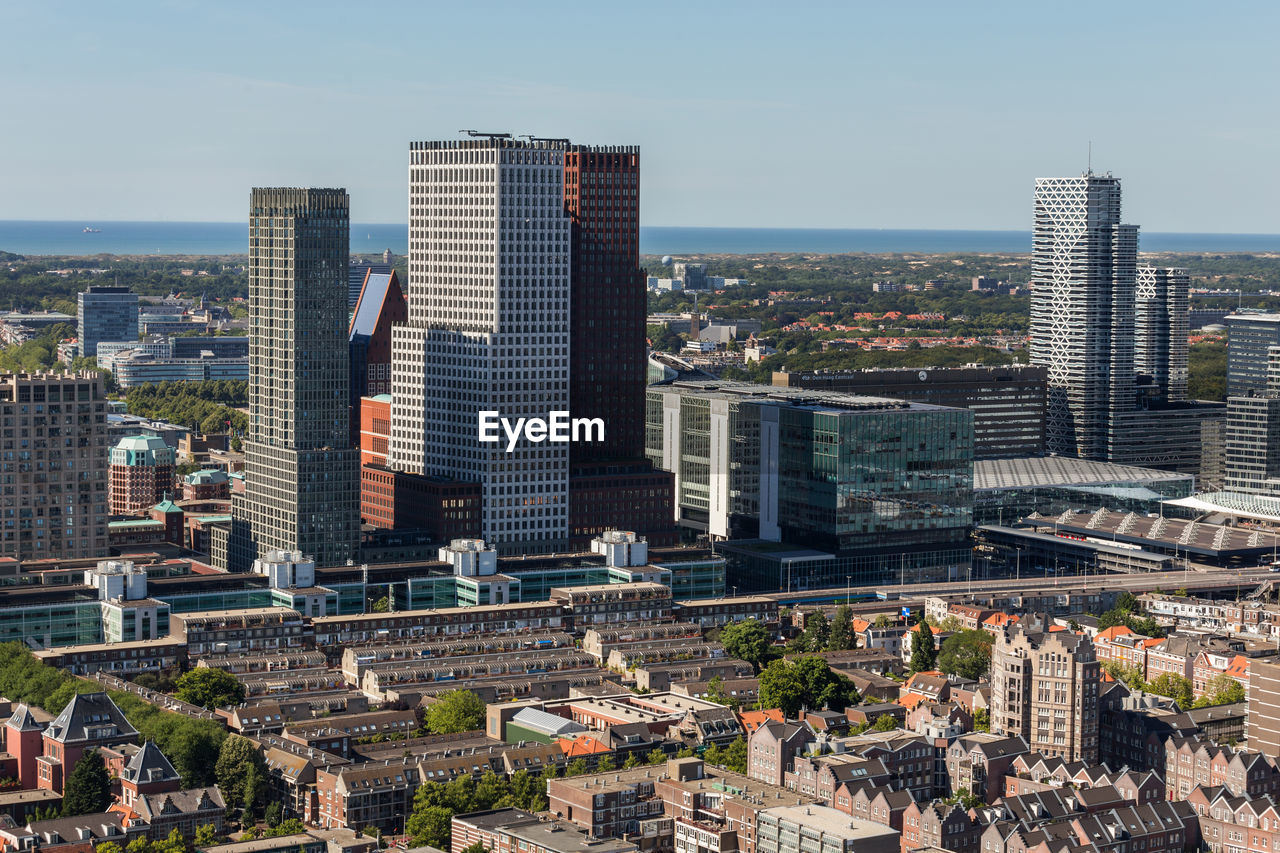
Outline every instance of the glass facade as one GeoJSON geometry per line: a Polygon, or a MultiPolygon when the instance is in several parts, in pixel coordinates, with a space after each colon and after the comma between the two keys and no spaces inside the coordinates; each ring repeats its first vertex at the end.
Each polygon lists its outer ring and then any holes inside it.
{"type": "Polygon", "coordinates": [[[676,472],[680,524],[734,543],[756,540],[730,557],[725,584],[745,592],[842,586],[850,575],[866,584],[899,576],[920,580],[953,576],[969,565],[969,532],[972,521],[974,434],[972,411],[827,392],[734,383],[688,381],[648,389],[646,449],[655,465],[676,472]],[[804,562],[803,577],[797,580],[794,567],[804,562]]]}

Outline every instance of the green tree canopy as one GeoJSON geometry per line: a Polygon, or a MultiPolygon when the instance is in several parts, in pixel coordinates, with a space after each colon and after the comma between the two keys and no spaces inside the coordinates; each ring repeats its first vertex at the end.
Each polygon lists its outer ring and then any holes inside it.
{"type": "Polygon", "coordinates": [[[914,672],[933,671],[937,665],[938,653],[935,645],[933,631],[926,621],[922,621],[912,631],[910,669],[914,672]]]}
{"type": "Polygon", "coordinates": [[[852,612],[849,606],[841,605],[837,609],[831,622],[827,650],[836,651],[851,649],[856,646],[856,639],[853,633],[852,622],[852,612]]]}
{"type": "Polygon", "coordinates": [[[175,696],[182,701],[209,709],[239,704],[245,700],[245,687],[233,674],[214,667],[197,667],[177,678],[175,696]]]}
{"type": "Polygon", "coordinates": [[[262,788],[254,788],[266,779],[265,761],[253,742],[239,735],[232,734],[226,738],[222,744],[215,766],[217,785],[229,807],[244,807],[247,801],[255,803],[262,788]]]}
{"type": "Polygon", "coordinates": [[[1194,703],[1194,707],[1202,707],[1218,705],[1240,703],[1246,701],[1246,693],[1244,687],[1236,679],[1225,673],[1219,673],[1207,683],[1206,688],[1202,696],[1194,703]]]}
{"type": "Polygon", "coordinates": [[[1172,672],[1163,672],[1145,686],[1148,691],[1175,699],[1180,708],[1185,709],[1191,709],[1194,699],[1194,691],[1193,684],[1190,679],[1172,672]]]}
{"type": "Polygon", "coordinates": [[[744,620],[724,626],[720,634],[720,641],[729,655],[750,663],[759,673],[772,656],[772,638],[766,627],[756,620],[744,620]]]}
{"type": "Polygon", "coordinates": [[[826,708],[840,710],[857,701],[857,692],[848,678],[832,671],[823,659],[816,657],[802,657],[793,661],[777,660],[770,663],[760,674],[760,703],[762,708],[778,708],[788,717],[795,717],[803,709],[816,710],[826,708]]]}
{"type": "Polygon", "coordinates": [[[62,811],[64,817],[104,812],[111,803],[110,778],[103,759],[96,749],[90,749],[77,761],[64,788],[62,811]]]}
{"type": "Polygon", "coordinates": [[[951,636],[944,640],[937,660],[938,669],[947,674],[953,674],[972,679],[979,679],[990,670],[993,636],[985,630],[975,629],[962,631],[951,636]]]}
{"type": "Polygon", "coordinates": [[[453,734],[470,731],[482,728],[486,712],[486,704],[471,691],[455,690],[442,695],[427,709],[427,725],[431,732],[437,734],[453,734]]]}

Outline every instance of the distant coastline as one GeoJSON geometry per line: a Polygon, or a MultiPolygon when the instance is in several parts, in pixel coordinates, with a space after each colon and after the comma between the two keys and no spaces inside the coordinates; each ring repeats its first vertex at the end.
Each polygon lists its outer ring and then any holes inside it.
{"type": "MultiPolygon", "coordinates": [[[[1031,231],[930,230],[924,229],[811,229],[642,226],[640,253],[654,255],[806,253],[811,254],[868,253],[1030,253],[1031,231]]],[[[0,220],[0,250],[25,255],[247,255],[247,224],[237,223],[145,222],[53,222],[0,220]]],[[[1188,234],[1141,233],[1140,250],[1147,252],[1222,253],[1280,253],[1280,235],[1242,234],[1188,234]]],[[[388,249],[401,256],[407,251],[407,227],[400,224],[351,224],[350,249],[355,254],[376,254],[388,249]]]]}

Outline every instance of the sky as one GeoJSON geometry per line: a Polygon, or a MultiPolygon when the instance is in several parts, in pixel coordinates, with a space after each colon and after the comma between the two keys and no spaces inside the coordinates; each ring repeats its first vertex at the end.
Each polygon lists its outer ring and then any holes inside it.
{"type": "Polygon", "coordinates": [[[1280,4],[1149,2],[775,2],[687,0],[512,2],[307,2],[222,0],[107,3],[7,0],[0,7],[0,219],[238,221],[245,216],[251,186],[342,186],[349,189],[353,222],[406,222],[408,142],[457,138],[460,129],[571,138],[577,143],[641,145],[643,224],[660,226],[1029,229],[1035,177],[1079,174],[1088,166],[1123,178],[1125,219],[1155,232],[1280,233],[1279,52],[1274,47],[1280,4]]]}

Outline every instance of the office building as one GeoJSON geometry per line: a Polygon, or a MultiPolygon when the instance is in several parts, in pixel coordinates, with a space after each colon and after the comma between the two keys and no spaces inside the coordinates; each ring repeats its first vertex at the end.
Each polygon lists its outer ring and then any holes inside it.
{"type": "Polygon", "coordinates": [[[1036,179],[1032,269],[1031,360],[1047,369],[1048,386],[1046,444],[1049,453],[1104,460],[1111,459],[1112,425],[1116,415],[1134,409],[1135,274],[1138,237],[1137,226],[1122,224],[1120,179],[1088,172],[1079,177],[1036,179]]]}
{"type": "Polygon", "coordinates": [[[1280,495],[1280,394],[1266,393],[1255,396],[1230,396],[1227,401],[1227,414],[1223,436],[1224,454],[1223,471],[1224,487],[1227,491],[1251,494],[1280,495]]]}
{"type": "Polygon", "coordinates": [[[246,381],[250,378],[249,359],[247,355],[236,358],[220,358],[209,355],[191,358],[159,358],[141,350],[124,350],[113,355],[111,371],[119,387],[126,390],[138,385],[162,382],[227,380],[234,381],[246,381]]]}
{"type": "Polygon", "coordinates": [[[628,529],[644,534],[655,544],[675,543],[676,531],[672,520],[673,480],[669,473],[655,469],[645,455],[644,411],[647,368],[645,276],[639,261],[639,149],[634,146],[597,146],[569,145],[565,154],[564,203],[571,220],[570,307],[570,411],[574,417],[598,418],[604,423],[604,441],[570,445],[569,511],[568,518],[570,547],[585,548],[593,537],[607,530],[628,529]]]}
{"type": "Polygon", "coordinates": [[[359,541],[358,459],[350,443],[346,285],[349,218],[349,196],[341,189],[258,188],[252,191],[249,257],[250,363],[250,422],[245,444],[246,493],[234,496],[231,541],[223,548],[216,538],[211,544],[213,556],[234,570],[247,571],[258,555],[277,550],[302,552],[322,566],[342,564],[355,557],[359,541]]]}
{"type": "Polygon", "coordinates": [[[997,635],[992,649],[990,725],[993,733],[1022,737],[1032,751],[1048,756],[1094,764],[1099,760],[1099,700],[1100,674],[1094,646],[1087,636],[1066,630],[1043,631],[1016,625],[997,635]]]}
{"type": "Polygon", "coordinates": [[[842,584],[848,575],[866,584],[908,572],[919,578],[950,576],[968,565],[968,529],[972,518],[973,416],[970,411],[888,399],[732,382],[678,381],[649,388],[646,416],[647,451],[657,467],[675,473],[677,523],[719,539],[759,539],[771,544],[755,553],[771,565],[730,567],[730,581],[746,591],[812,588],[837,576],[842,584]],[[809,565],[791,582],[778,580],[778,543],[803,543],[809,565]]]}
{"type": "Polygon", "coordinates": [[[498,136],[483,136],[457,141],[412,143],[410,153],[410,237],[407,323],[394,327],[392,349],[392,418],[388,462],[391,468],[482,485],[482,537],[502,551],[545,552],[563,550],[568,544],[569,443],[520,439],[508,450],[507,441],[480,441],[479,412],[491,411],[506,419],[549,418],[551,412],[570,409],[570,218],[564,208],[565,143],[558,141],[520,141],[498,136]]]}
{"type": "Polygon", "coordinates": [[[1263,391],[1267,386],[1268,349],[1280,345],[1280,313],[1237,313],[1226,316],[1225,320],[1228,330],[1227,397],[1246,396],[1251,392],[1263,391]]]}
{"type": "Polygon", "coordinates": [[[151,436],[132,436],[121,439],[111,450],[109,472],[109,510],[112,515],[129,515],[147,510],[172,494],[176,486],[175,473],[176,453],[162,438],[151,436]]]}
{"type": "Polygon", "coordinates": [[[348,267],[348,307],[353,310],[358,303],[361,292],[366,280],[369,275],[389,276],[393,271],[391,262],[364,262],[352,261],[348,267]]]}
{"type": "Polygon", "coordinates": [[[126,287],[95,285],[78,294],[77,301],[78,332],[81,344],[81,356],[97,356],[97,344],[101,341],[128,341],[137,339],[139,332],[139,315],[138,296],[126,287]]]}
{"type": "Polygon", "coordinates": [[[19,559],[60,558],[89,558],[105,556],[108,545],[108,434],[105,398],[100,375],[93,373],[60,374],[0,374],[0,414],[5,426],[0,463],[3,514],[0,518],[0,556],[19,559]]]}
{"type": "Polygon", "coordinates": [[[970,366],[952,368],[883,368],[859,370],[827,370],[803,372],[775,371],[771,380],[774,386],[877,396],[972,410],[974,421],[974,453],[976,460],[1038,456],[1043,453],[1047,370],[1044,366],[970,366]]]}
{"type": "Polygon", "coordinates": [[[1185,400],[1188,374],[1189,277],[1185,270],[1172,268],[1164,269],[1141,264],[1136,271],[1135,323],[1135,369],[1140,390],[1154,400],[1172,402],[1185,400]]]}
{"type": "Polygon", "coordinates": [[[705,265],[699,263],[677,262],[673,268],[673,276],[682,281],[684,290],[708,290],[708,285],[705,265]]]}
{"type": "Polygon", "coordinates": [[[1265,662],[1257,658],[1249,661],[1249,675],[1247,685],[1247,742],[1249,747],[1275,759],[1280,759],[1280,663],[1265,662]]]}

